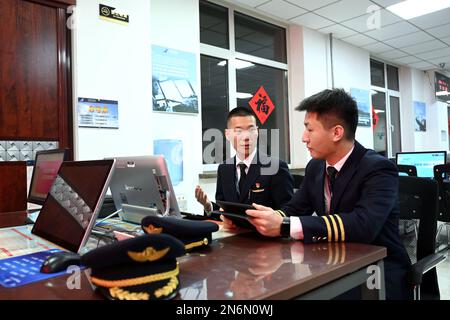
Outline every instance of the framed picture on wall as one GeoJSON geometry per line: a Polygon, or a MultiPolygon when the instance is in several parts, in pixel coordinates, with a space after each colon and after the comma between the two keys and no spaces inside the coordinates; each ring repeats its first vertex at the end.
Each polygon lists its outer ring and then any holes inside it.
{"type": "Polygon", "coordinates": [[[105,128],[119,129],[118,114],[118,101],[89,98],[78,97],[78,127],[105,128]]]}
{"type": "Polygon", "coordinates": [[[196,66],[196,57],[193,53],[152,45],[152,85],[153,111],[173,113],[198,113],[197,79],[196,66]]]}
{"type": "Polygon", "coordinates": [[[351,96],[356,100],[358,108],[358,126],[361,126],[370,127],[371,125],[370,108],[369,91],[367,90],[355,88],[351,88],[350,91],[351,96]]]}

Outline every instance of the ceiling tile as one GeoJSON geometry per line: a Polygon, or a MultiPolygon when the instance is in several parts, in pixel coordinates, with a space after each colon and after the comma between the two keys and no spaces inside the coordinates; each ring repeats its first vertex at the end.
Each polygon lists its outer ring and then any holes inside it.
{"type": "MultiPolygon", "coordinates": [[[[366,15],[356,18],[345,21],[340,24],[363,33],[373,30],[374,28],[371,24],[376,23],[373,19],[372,14],[366,14],[366,15]]],[[[380,17],[379,23],[381,27],[401,21],[402,19],[384,9],[379,11],[380,17]]]]}
{"type": "Polygon", "coordinates": [[[450,47],[446,47],[448,48],[444,48],[435,50],[428,52],[417,54],[416,55],[416,56],[425,60],[429,60],[430,59],[443,57],[448,56],[450,56],[450,47]]]}
{"type": "Polygon", "coordinates": [[[309,28],[313,29],[317,29],[325,27],[333,24],[335,23],[325,18],[319,16],[313,13],[306,13],[306,14],[290,19],[290,21],[309,28]]]}
{"type": "Polygon", "coordinates": [[[407,52],[406,54],[405,52],[395,49],[393,50],[379,54],[382,57],[388,59],[394,59],[402,57],[407,56],[407,52]]]}
{"type": "Polygon", "coordinates": [[[364,49],[372,53],[380,53],[392,50],[393,48],[381,42],[375,42],[377,43],[370,44],[363,47],[363,49],[364,49]]]}
{"type": "Polygon", "coordinates": [[[409,67],[417,69],[424,70],[434,69],[436,67],[435,65],[428,62],[421,61],[419,62],[408,64],[409,67]]]}
{"type": "Polygon", "coordinates": [[[312,11],[314,10],[333,3],[341,0],[285,0],[285,1],[299,6],[305,9],[312,11]]]}
{"type": "Polygon", "coordinates": [[[288,20],[289,19],[298,16],[307,12],[306,10],[302,9],[297,6],[290,4],[282,0],[273,0],[257,7],[257,9],[280,18],[288,20]]]}
{"type": "Polygon", "coordinates": [[[356,34],[356,32],[352,30],[338,24],[337,24],[322,28],[317,31],[327,34],[332,33],[334,38],[339,39],[350,36],[356,34]]]}
{"type": "Polygon", "coordinates": [[[372,1],[380,6],[385,7],[398,3],[403,1],[405,0],[372,0],[372,1]]]}
{"type": "MultiPolygon", "coordinates": [[[[424,30],[427,32],[439,38],[439,37],[443,37],[450,36],[450,23],[444,25],[435,27],[428,29],[424,30]]],[[[450,22],[450,18],[449,16],[449,20],[450,22]]]]}
{"type": "Polygon", "coordinates": [[[435,39],[431,36],[422,31],[418,31],[420,32],[416,32],[405,35],[384,41],[387,44],[392,46],[396,48],[400,48],[409,46],[427,41],[429,41],[435,39]]]}
{"type": "Polygon", "coordinates": [[[366,33],[365,34],[370,36],[376,39],[381,41],[401,36],[402,35],[420,31],[417,28],[405,21],[402,21],[397,23],[386,26],[379,29],[373,30],[366,33]]]}
{"type": "Polygon", "coordinates": [[[322,16],[334,21],[339,22],[357,17],[368,13],[367,9],[375,4],[367,0],[343,0],[327,6],[314,11],[322,16]]]}
{"type": "Polygon", "coordinates": [[[446,47],[446,45],[440,41],[436,40],[430,40],[432,41],[428,41],[410,46],[406,47],[403,47],[402,50],[409,53],[410,54],[416,54],[425,52],[429,51],[446,47]]]}
{"type": "Polygon", "coordinates": [[[450,37],[445,37],[447,38],[440,39],[443,41],[449,45],[450,45],[450,37]]]}
{"type": "Polygon", "coordinates": [[[396,58],[398,59],[393,59],[394,62],[405,64],[409,64],[422,61],[420,59],[414,56],[404,56],[406,57],[396,58]]]}
{"type": "Polygon", "coordinates": [[[428,59],[427,61],[435,64],[438,65],[441,63],[445,63],[449,65],[450,65],[450,56],[443,56],[445,57],[441,57],[432,59],[428,59]]]}
{"type": "Polygon", "coordinates": [[[240,5],[244,5],[252,7],[255,7],[264,3],[268,1],[266,0],[230,0],[228,1],[236,3],[240,5]]]}
{"type": "Polygon", "coordinates": [[[349,43],[359,47],[362,47],[372,43],[376,42],[376,40],[370,38],[362,34],[357,34],[355,35],[341,39],[341,40],[349,43]]]}
{"type": "Polygon", "coordinates": [[[427,29],[433,27],[438,26],[449,23],[450,19],[450,8],[449,8],[442,10],[422,16],[411,19],[408,21],[419,27],[423,29],[427,29]]]}

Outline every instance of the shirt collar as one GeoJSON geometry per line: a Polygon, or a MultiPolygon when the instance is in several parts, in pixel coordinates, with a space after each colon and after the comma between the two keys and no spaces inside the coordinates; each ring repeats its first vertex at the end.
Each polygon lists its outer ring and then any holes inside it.
{"type": "Polygon", "coordinates": [[[244,160],[241,160],[236,153],[236,167],[237,167],[239,163],[243,162],[247,167],[248,169],[252,163],[254,158],[256,154],[257,148],[255,148],[253,152],[244,160]]]}
{"type": "MultiPolygon", "coordinates": [[[[355,146],[353,144],[353,146],[349,152],[334,165],[332,166],[339,172],[341,170],[346,161],[349,157],[353,151],[355,146]]],[[[331,166],[327,161],[326,164],[326,168],[330,167],[331,166]]]]}

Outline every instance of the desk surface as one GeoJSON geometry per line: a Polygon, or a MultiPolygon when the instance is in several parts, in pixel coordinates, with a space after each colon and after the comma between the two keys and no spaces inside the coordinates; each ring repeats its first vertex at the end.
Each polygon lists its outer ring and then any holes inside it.
{"type": "MultiPolygon", "coordinates": [[[[180,288],[178,299],[226,299],[288,299],[296,297],[346,275],[377,262],[386,256],[386,248],[362,244],[346,243],[330,243],[305,245],[301,242],[266,238],[254,233],[246,233],[213,241],[210,247],[179,258],[180,276],[180,288]]],[[[13,289],[0,288],[0,300],[13,299],[102,299],[101,295],[94,291],[88,279],[88,271],[81,271],[80,289],[68,289],[67,282],[75,284],[73,273],[13,289]]]]}

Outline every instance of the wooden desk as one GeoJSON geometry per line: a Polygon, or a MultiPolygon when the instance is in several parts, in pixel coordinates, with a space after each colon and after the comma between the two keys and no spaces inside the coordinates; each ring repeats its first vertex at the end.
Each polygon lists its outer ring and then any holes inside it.
{"type": "MultiPolygon", "coordinates": [[[[365,284],[367,277],[371,275],[366,272],[367,266],[377,264],[381,273],[381,290],[369,290],[374,298],[384,299],[384,272],[382,259],[386,256],[386,248],[368,245],[347,243],[305,245],[301,242],[265,238],[256,234],[242,234],[213,241],[210,247],[179,258],[180,276],[180,289],[177,299],[184,299],[235,300],[244,299],[329,299],[361,284],[365,284]]],[[[81,289],[68,290],[66,283],[72,275],[63,276],[13,289],[0,288],[0,299],[103,299],[100,295],[92,289],[86,273],[81,271],[81,289]]]]}

